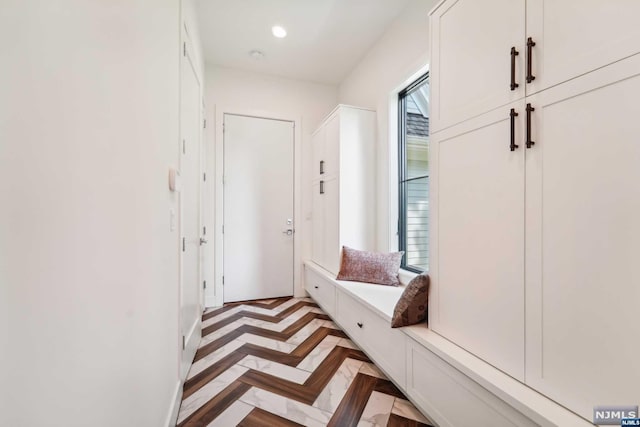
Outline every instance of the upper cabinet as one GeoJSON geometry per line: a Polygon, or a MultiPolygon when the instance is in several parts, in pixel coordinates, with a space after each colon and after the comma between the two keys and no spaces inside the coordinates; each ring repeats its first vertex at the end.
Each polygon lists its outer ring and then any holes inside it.
{"type": "Polygon", "coordinates": [[[525,60],[524,43],[526,35],[525,28],[525,0],[459,0],[446,2],[434,11],[431,17],[431,51],[430,80],[432,99],[430,114],[430,129],[432,133],[521,98],[525,96],[524,68],[525,60]]]}
{"type": "Polygon", "coordinates": [[[637,22],[640,15],[640,2],[636,0],[527,0],[527,16],[526,20],[527,38],[531,38],[535,45],[531,47],[531,72],[535,79],[528,84],[526,90],[528,95],[556,85],[640,52],[640,26],[637,22]]]}
{"type": "Polygon", "coordinates": [[[480,2],[473,0],[457,0],[443,3],[431,13],[431,62],[430,66],[432,95],[430,128],[433,133],[512,102],[523,97],[556,85],[640,52],[640,27],[635,23],[640,13],[640,2],[633,0],[488,0],[480,2]]]}

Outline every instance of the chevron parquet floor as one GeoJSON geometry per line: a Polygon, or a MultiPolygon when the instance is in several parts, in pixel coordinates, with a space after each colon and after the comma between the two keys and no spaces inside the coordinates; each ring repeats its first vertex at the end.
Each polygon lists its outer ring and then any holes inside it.
{"type": "Polygon", "coordinates": [[[183,399],[178,418],[178,427],[231,426],[253,427],[302,426],[370,427],[375,426],[427,426],[432,425],[349,339],[310,298],[279,298],[271,300],[233,304],[203,314],[203,337],[184,387],[183,399]]]}

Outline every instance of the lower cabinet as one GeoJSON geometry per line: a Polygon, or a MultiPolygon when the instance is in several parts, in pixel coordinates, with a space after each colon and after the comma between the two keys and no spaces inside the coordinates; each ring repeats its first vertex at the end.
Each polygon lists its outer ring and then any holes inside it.
{"type": "Polygon", "coordinates": [[[334,317],[336,312],[335,308],[336,302],[336,294],[335,285],[305,265],[305,288],[310,295],[328,315],[334,317]]]}
{"type": "Polygon", "coordinates": [[[442,427],[472,426],[477,427],[532,427],[537,425],[501,400],[442,360],[413,339],[406,337],[406,392],[411,399],[442,427]]]}
{"type": "Polygon", "coordinates": [[[375,362],[400,388],[404,388],[406,383],[405,372],[405,336],[400,330],[392,329],[388,320],[376,314],[345,292],[337,289],[336,298],[336,320],[345,331],[375,362]]]}

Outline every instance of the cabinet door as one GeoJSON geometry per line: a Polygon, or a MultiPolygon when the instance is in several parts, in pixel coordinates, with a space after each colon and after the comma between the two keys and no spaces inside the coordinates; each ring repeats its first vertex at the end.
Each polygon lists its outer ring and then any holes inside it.
{"type": "Polygon", "coordinates": [[[638,268],[640,249],[640,145],[638,141],[640,109],[640,57],[635,56],[528,98],[535,110],[532,117],[534,146],[527,153],[526,167],[527,245],[526,253],[527,355],[526,383],[585,418],[591,419],[593,406],[607,404],[637,404],[640,400],[640,355],[638,308],[640,301],[640,274],[638,268]]]}
{"type": "Polygon", "coordinates": [[[430,268],[433,286],[430,301],[430,325],[433,330],[517,379],[523,380],[524,370],[524,148],[523,140],[524,101],[519,101],[432,136],[431,149],[432,184],[430,197],[432,233],[431,243],[432,261],[430,268]],[[514,118],[514,138],[519,148],[510,151],[510,111],[512,107],[520,115],[514,118]]]}
{"type": "Polygon", "coordinates": [[[531,84],[527,84],[527,93],[531,94],[640,52],[640,26],[637,22],[640,15],[640,2],[636,0],[612,0],[608,1],[594,0],[527,0],[527,37],[531,37],[535,44],[532,50],[532,73],[536,78],[531,84]]]}
{"type": "Polygon", "coordinates": [[[524,82],[525,0],[452,0],[443,4],[433,12],[430,20],[432,45],[430,70],[432,81],[431,86],[432,98],[430,127],[432,133],[524,97],[524,82]],[[511,90],[511,50],[513,46],[519,54],[515,58],[515,82],[520,86],[511,90]]]}
{"type": "Polygon", "coordinates": [[[324,266],[325,262],[324,253],[324,195],[320,193],[322,184],[316,181],[312,187],[312,259],[317,263],[324,266]]]}
{"type": "Polygon", "coordinates": [[[332,273],[337,274],[339,269],[341,244],[340,237],[340,213],[339,178],[332,178],[324,182],[324,190],[325,194],[323,194],[324,202],[325,227],[323,231],[324,247],[324,259],[325,263],[323,266],[332,273]]]}
{"type": "Polygon", "coordinates": [[[325,139],[326,131],[324,126],[315,132],[311,138],[311,145],[312,167],[311,165],[312,175],[313,179],[320,179],[324,174],[324,165],[326,161],[324,157],[325,155],[325,139]]]}
{"type": "Polygon", "coordinates": [[[329,119],[325,125],[326,133],[325,141],[326,175],[330,177],[335,176],[340,171],[340,143],[347,143],[350,141],[341,141],[340,134],[340,109],[338,112],[329,119]]]}

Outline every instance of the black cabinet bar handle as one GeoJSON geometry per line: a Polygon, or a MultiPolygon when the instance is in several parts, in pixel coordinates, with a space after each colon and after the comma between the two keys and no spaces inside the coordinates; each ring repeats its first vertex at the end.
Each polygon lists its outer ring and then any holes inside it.
{"type": "Polygon", "coordinates": [[[530,103],[528,103],[526,107],[526,146],[527,148],[531,148],[535,143],[535,142],[531,140],[531,112],[535,111],[535,108],[532,107],[530,103]]]}
{"type": "Polygon", "coordinates": [[[511,80],[510,87],[511,91],[514,91],[517,87],[518,89],[519,85],[515,80],[515,76],[516,70],[515,71],[516,63],[516,58],[519,54],[515,47],[512,47],[510,52],[511,58],[511,80]]]}
{"type": "Polygon", "coordinates": [[[515,119],[518,115],[514,108],[511,108],[510,113],[510,151],[514,152],[516,148],[520,148],[518,147],[520,146],[515,144],[515,119]]]}
{"type": "Polygon", "coordinates": [[[314,288],[317,289],[320,287],[316,285],[315,284],[314,288]]]}
{"type": "Polygon", "coordinates": [[[527,83],[531,83],[535,78],[536,77],[532,75],[532,49],[536,44],[532,39],[530,36],[527,40],[527,74],[526,79],[527,83]]]}
{"type": "Polygon", "coordinates": [[[324,174],[324,160],[321,160],[320,163],[320,174],[324,174]]]}
{"type": "Polygon", "coordinates": [[[320,194],[324,194],[324,181],[320,181],[320,194]]]}

